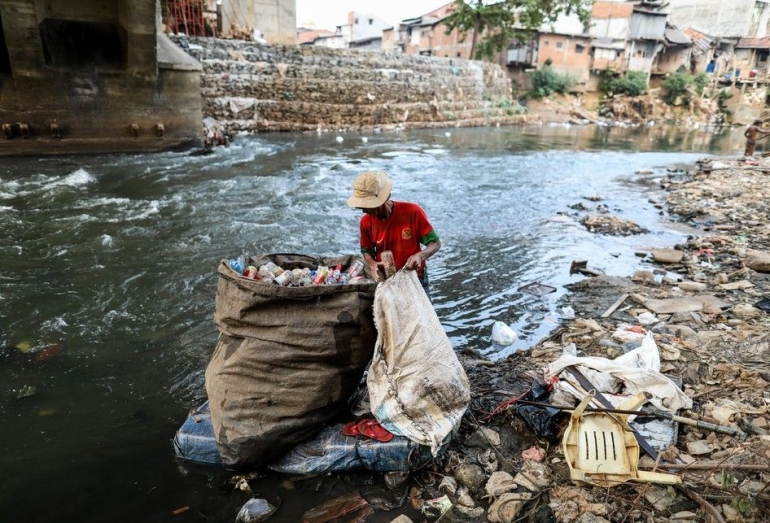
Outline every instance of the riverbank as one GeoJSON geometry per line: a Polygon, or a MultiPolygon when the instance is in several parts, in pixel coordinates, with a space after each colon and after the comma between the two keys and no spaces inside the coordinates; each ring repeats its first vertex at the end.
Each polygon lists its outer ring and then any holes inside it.
{"type": "MultiPolygon", "coordinates": [[[[700,231],[683,244],[636,254],[651,266],[622,278],[592,275],[573,285],[563,303],[575,312],[572,320],[567,313],[558,329],[545,340],[502,361],[491,362],[468,350],[461,357],[472,382],[473,400],[459,437],[432,474],[423,474],[424,487],[411,493],[413,507],[425,506],[427,500],[446,495],[453,508],[441,521],[561,521],[767,521],[770,516],[770,426],[768,385],[770,378],[767,297],[770,292],[770,227],[766,224],[770,159],[713,158],[698,163],[686,172],[670,172],[659,182],[667,194],[668,212],[675,218],[700,231]],[[613,359],[639,344],[647,332],[651,332],[661,358],[661,372],[679,384],[693,405],[676,413],[690,420],[721,425],[737,436],[683,424],[677,426],[675,444],[659,455],[658,470],[679,475],[683,483],[673,488],[652,483],[628,483],[609,489],[571,482],[559,438],[537,437],[521,416],[503,402],[520,396],[536,383],[544,381],[544,369],[572,346],[577,355],[613,359]]],[[[655,470],[656,462],[644,455],[639,462],[639,469],[655,470]]],[[[566,416],[562,416],[559,429],[563,430],[566,416]]]]}

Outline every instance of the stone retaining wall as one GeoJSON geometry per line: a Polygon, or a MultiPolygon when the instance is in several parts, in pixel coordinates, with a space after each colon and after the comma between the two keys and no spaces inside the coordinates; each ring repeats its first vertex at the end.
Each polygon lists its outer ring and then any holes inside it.
{"type": "Polygon", "coordinates": [[[174,37],[174,41],[200,62],[203,68],[201,80],[204,117],[215,118],[229,135],[241,131],[343,129],[398,126],[407,127],[459,126],[520,123],[526,119],[512,98],[510,82],[504,70],[497,65],[475,61],[456,61],[446,58],[386,54],[381,52],[340,50],[316,47],[278,46],[262,45],[247,41],[184,37],[174,37]]]}

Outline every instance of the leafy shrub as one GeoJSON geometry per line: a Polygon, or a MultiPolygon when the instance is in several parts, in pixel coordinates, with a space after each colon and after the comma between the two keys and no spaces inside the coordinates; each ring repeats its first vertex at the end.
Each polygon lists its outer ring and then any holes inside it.
{"type": "Polygon", "coordinates": [[[549,65],[545,66],[533,72],[532,79],[532,94],[537,98],[541,98],[556,93],[566,93],[571,89],[575,82],[571,76],[559,74],[549,65]]]}
{"type": "Polygon", "coordinates": [[[703,73],[693,76],[686,72],[681,71],[674,73],[665,80],[662,85],[666,92],[665,101],[670,104],[674,104],[680,96],[685,102],[689,100],[690,96],[688,92],[688,87],[692,87],[698,95],[702,95],[708,80],[707,76],[703,73]]]}
{"type": "Polygon", "coordinates": [[[717,96],[717,103],[720,111],[725,117],[729,119],[732,117],[733,113],[727,106],[727,101],[734,96],[732,92],[728,89],[721,89],[717,96]]]}
{"type": "Polygon", "coordinates": [[[700,95],[703,95],[704,90],[708,82],[708,78],[706,74],[701,72],[693,77],[693,84],[695,87],[696,92],[700,95]]]}
{"type": "Polygon", "coordinates": [[[508,116],[513,115],[524,114],[527,112],[527,108],[521,105],[512,103],[510,100],[502,99],[497,104],[498,108],[502,109],[508,116]]]}
{"type": "Polygon", "coordinates": [[[630,71],[622,75],[617,75],[605,76],[600,83],[599,88],[603,93],[624,94],[632,96],[637,96],[643,93],[647,90],[647,73],[640,71],[630,71]]]}

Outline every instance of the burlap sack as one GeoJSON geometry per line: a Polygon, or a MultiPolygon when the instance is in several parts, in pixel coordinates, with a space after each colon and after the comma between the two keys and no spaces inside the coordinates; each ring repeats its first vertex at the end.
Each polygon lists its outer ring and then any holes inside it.
{"type": "MultiPolygon", "coordinates": [[[[284,287],[240,277],[223,259],[218,268],[219,278],[216,299],[215,323],[222,334],[206,371],[206,386],[217,445],[224,464],[229,468],[261,465],[281,455],[298,443],[313,435],[346,408],[348,399],[356,388],[372,355],[376,334],[372,318],[375,283],[297,287],[284,287]]],[[[250,259],[250,264],[258,266],[271,261],[286,269],[341,265],[346,269],[356,257],[319,258],[293,254],[273,254],[250,259]]]]}
{"type": "Polygon", "coordinates": [[[367,378],[372,412],[381,424],[393,433],[404,436],[421,445],[429,446],[434,457],[452,432],[458,427],[470,401],[470,387],[468,379],[434,310],[414,271],[401,270],[377,287],[374,306],[374,314],[378,335],[375,352],[367,378]]]}

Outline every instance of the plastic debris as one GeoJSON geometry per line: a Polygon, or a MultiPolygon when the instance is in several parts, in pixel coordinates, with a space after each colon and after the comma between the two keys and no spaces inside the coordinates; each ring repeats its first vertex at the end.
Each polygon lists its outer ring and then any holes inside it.
{"type": "Polygon", "coordinates": [[[497,321],[493,324],[492,333],[492,341],[496,344],[502,346],[507,346],[512,344],[516,341],[518,337],[517,333],[502,321],[497,321]]]}
{"type": "Polygon", "coordinates": [[[445,494],[444,496],[424,501],[422,504],[421,513],[427,517],[432,517],[437,518],[442,516],[452,508],[452,503],[448,497],[445,494]]]}
{"type": "Polygon", "coordinates": [[[244,504],[237,515],[236,520],[237,523],[257,523],[266,520],[276,512],[277,508],[264,499],[258,498],[252,498],[244,504]]]}

